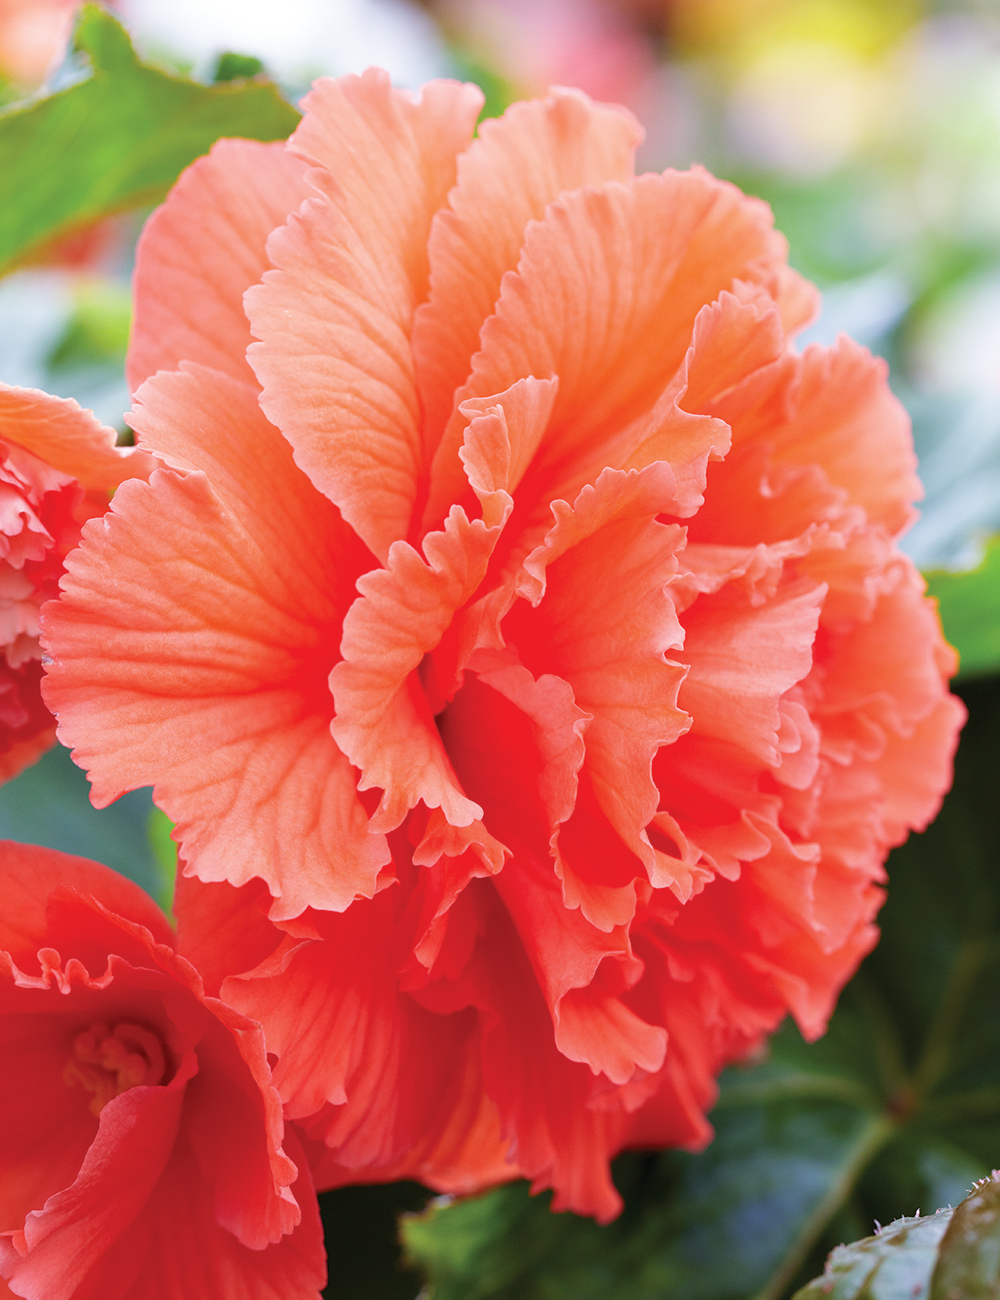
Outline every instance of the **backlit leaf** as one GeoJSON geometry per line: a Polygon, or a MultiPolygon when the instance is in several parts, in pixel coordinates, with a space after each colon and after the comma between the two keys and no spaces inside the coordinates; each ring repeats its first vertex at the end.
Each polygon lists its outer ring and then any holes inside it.
{"type": "Polygon", "coordinates": [[[1000,667],[1000,539],[993,539],[987,546],[983,559],[976,569],[964,572],[934,572],[927,575],[929,593],[938,599],[945,635],[960,653],[959,677],[964,679],[997,671],[1000,667]]]}
{"type": "Polygon", "coordinates": [[[4,201],[0,206],[0,272],[52,239],[107,214],[159,201],[184,167],[209,149],[221,135],[268,140],[286,137],[294,128],[300,115],[269,82],[250,80],[206,86],[144,64],[138,59],[121,24],[95,4],[83,7],[76,33],[74,48],[90,62],[91,75],[59,92],[0,112],[0,174],[4,179],[4,201]]]}

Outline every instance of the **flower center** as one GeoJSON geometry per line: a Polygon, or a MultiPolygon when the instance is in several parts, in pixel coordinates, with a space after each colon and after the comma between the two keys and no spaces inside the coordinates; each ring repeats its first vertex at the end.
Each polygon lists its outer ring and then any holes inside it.
{"type": "Polygon", "coordinates": [[[96,1022],[73,1039],[73,1054],[63,1070],[63,1080],[69,1086],[79,1085],[91,1093],[90,1110],[96,1117],[112,1098],[138,1085],[157,1085],[163,1081],[166,1070],[166,1055],[160,1039],[150,1030],[129,1022],[121,1022],[112,1029],[104,1022],[96,1022]]]}

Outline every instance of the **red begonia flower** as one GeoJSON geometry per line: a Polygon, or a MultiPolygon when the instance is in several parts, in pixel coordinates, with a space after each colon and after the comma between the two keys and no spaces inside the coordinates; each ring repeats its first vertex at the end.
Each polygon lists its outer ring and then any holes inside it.
{"type": "Polygon", "coordinates": [[[704,1143],[717,1069],[752,1050],[789,1009],[810,1037],[821,1032],[839,988],[872,944],[886,851],[932,816],[947,785],[961,710],[944,685],[953,663],[916,570],[895,545],[919,491],[907,418],[886,384],[884,364],[848,340],[797,355],[788,338],[815,311],[815,291],[790,270],[766,206],[700,170],[634,177],[635,121],[563,90],[476,128],[477,90],[440,81],[413,98],[372,73],[317,84],[289,148],[226,140],[188,170],[147,228],[138,254],[136,328],[130,357],[139,441],[173,467],[124,488],[69,561],[62,599],[47,607],[48,697],[101,805],[144,783],[173,821],[189,875],[178,898],[182,932],[226,1000],[264,1024],[287,1114],[306,1123],[321,1184],[409,1175],[457,1191],[520,1173],[557,1190],[555,1204],[608,1219],[619,1207],[607,1160],[624,1146],[704,1143]]]}
{"type": "Polygon", "coordinates": [[[82,523],[107,509],[110,494],[125,478],[147,475],[153,462],[145,453],[115,448],[116,434],[75,402],[32,390],[0,384],[0,781],[8,780],[41,756],[55,741],[55,721],[40,698],[41,656],[38,639],[40,606],[57,594],[65,556],[79,542],[82,523]]]}
{"type": "MultiPolygon", "coordinates": [[[[260,1026],[204,992],[200,975],[173,947],[174,937],[162,914],[137,886],[102,865],[34,846],[0,842],[0,1057],[0,1273],[13,1295],[34,1300],[287,1300],[317,1300],[325,1279],[322,1233],[308,1169],[300,1153],[301,1176],[283,1148],[282,1105],[271,1081],[260,1026]]],[[[292,1131],[284,1135],[286,1150],[297,1152],[292,1131]]]]}

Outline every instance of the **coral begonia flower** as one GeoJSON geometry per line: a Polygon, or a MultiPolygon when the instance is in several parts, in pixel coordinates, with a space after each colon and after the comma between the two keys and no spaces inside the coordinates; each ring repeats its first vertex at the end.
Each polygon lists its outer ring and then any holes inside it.
{"type": "Polygon", "coordinates": [[[788,339],[815,311],[815,291],[790,270],[767,206],[700,170],[634,177],[635,120],[569,91],[516,105],[473,135],[482,97],[475,88],[437,81],[413,98],[376,72],[316,84],[289,147],[224,140],[184,174],[140,242],[131,361],[138,440],[172,467],[124,487],[69,560],[62,597],[43,613],[52,665],[46,695],[102,806],[127,789],[152,783],[188,863],[179,898],[181,930],[227,1001],[263,1023],[287,1114],[307,1124],[321,1184],[409,1175],[459,1191],[520,1173],[557,1190],[554,1204],[608,1219],[619,1207],[607,1160],[625,1146],[705,1143],[717,1069],[755,1048],[790,1009],[808,1036],[821,1033],[838,990],[873,942],[886,851],[934,814],[947,783],[961,709],[944,685],[954,663],[914,567],[895,545],[919,492],[907,416],[886,385],[885,364],[848,340],[796,354],[788,339]]]}
{"type": "MultiPolygon", "coordinates": [[[[322,1234],[309,1172],[300,1153],[301,1174],[284,1149],[281,1102],[272,1084],[260,1026],[204,993],[200,975],[173,947],[173,934],[159,910],[137,887],[102,865],[34,846],[0,842],[0,1057],[0,1273],[13,1295],[36,1300],[317,1300],[325,1279],[322,1234]]],[[[284,1134],[286,1149],[296,1153],[294,1133],[284,1134]]]]}
{"type": "Polygon", "coordinates": [[[82,523],[107,509],[110,494],[125,478],[147,475],[153,463],[146,453],[116,448],[116,434],[74,401],[0,383],[0,781],[11,779],[55,743],[55,721],[40,698],[41,656],[38,639],[40,606],[57,594],[65,556],[79,542],[82,523]]]}

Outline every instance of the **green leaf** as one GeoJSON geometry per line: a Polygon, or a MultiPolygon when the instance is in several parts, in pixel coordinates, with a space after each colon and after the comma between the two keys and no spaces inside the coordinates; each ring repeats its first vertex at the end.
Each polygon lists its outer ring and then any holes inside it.
{"type": "Polygon", "coordinates": [[[57,93],[0,113],[0,168],[7,198],[0,208],[0,272],[53,238],[110,213],[159,201],[184,167],[202,154],[221,136],[242,136],[266,141],[286,137],[294,128],[300,116],[269,82],[245,81],[208,86],[164,72],[139,61],[122,26],[99,6],[87,3],[81,12],[74,48],[88,59],[93,72],[85,79],[57,93]]]}
{"type": "Polygon", "coordinates": [[[927,574],[928,592],[938,599],[945,635],[960,653],[959,675],[962,680],[1000,670],[1000,538],[994,538],[988,543],[983,560],[975,570],[957,573],[940,571],[927,574]]]}
{"type": "Polygon", "coordinates": [[[952,1211],[945,1211],[928,1217],[902,1218],[875,1235],[849,1245],[837,1247],[832,1253],[823,1275],[796,1293],[796,1300],[928,1300],[929,1284],[939,1245],[951,1218],[952,1211]]]}
{"type": "Polygon", "coordinates": [[[127,348],[131,321],[131,296],[128,286],[113,280],[86,277],[74,289],[73,312],[65,332],[48,358],[49,367],[59,370],[82,364],[120,364],[127,348]]]}
{"type": "Polygon", "coordinates": [[[427,1200],[427,1191],[411,1181],[385,1185],[367,1185],[344,1187],[322,1193],[319,1198],[323,1220],[325,1244],[329,1261],[329,1283],[323,1294],[334,1300],[414,1300],[420,1287],[419,1278],[405,1267],[400,1257],[397,1222],[400,1213],[417,1209],[427,1200]]]}
{"type": "Polygon", "coordinates": [[[944,1209],[932,1216],[900,1219],[874,1235],[832,1251],[822,1275],[796,1293],[794,1300],[995,1300],[1000,1293],[1000,1184],[995,1176],[980,1183],[954,1210],[944,1209]]]}
{"type": "MultiPolygon", "coordinates": [[[[452,1204],[437,1203],[402,1226],[406,1248],[427,1277],[434,1300],[781,1300],[815,1275],[836,1242],[866,1236],[873,1225],[959,1201],[1000,1160],[1000,873],[996,869],[1000,832],[1000,677],[963,685],[971,716],[957,758],[955,786],[936,822],[889,858],[889,899],[880,918],[884,937],[844,993],[825,1038],[807,1045],[789,1023],[775,1035],[765,1062],[726,1072],[712,1119],[718,1136],[699,1156],[674,1152],[623,1155],[613,1169],[626,1206],[620,1219],[606,1227],[548,1210],[548,1197],[531,1198],[522,1183],[452,1204]]],[[[887,1300],[925,1299],[933,1254],[948,1219],[932,1218],[894,1227],[839,1259],[854,1289],[829,1294],[887,1300]],[[910,1242],[906,1258],[888,1249],[898,1238],[910,1242]],[[924,1251],[924,1273],[911,1262],[918,1247],[924,1251]]],[[[932,1300],[955,1300],[944,1290],[932,1300]]]]}
{"type": "Polygon", "coordinates": [[[102,862],[132,879],[163,905],[163,873],[148,838],[148,824],[153,808],[148,790],[129,792],[105,810],[94,809],[89,800],[89,784],[83,771],[74,765],[67,750],[58,745],[16,779],[0,787],[0,838],[38,844],[102,862]]]}
{"type": "Polygon", "coordinates": [[[452,47],[449,51],[454,75],[459,79],[476,83],[483,92],[485,101],[478,121],[501,116],[518,97],[515,87],[499,72],[467,50],[452,47]]]}
{"type": "Polygon", "coordinates": [[[214,83],[224,82],[255,77],[264,72],[264,63],[255,56],[239,54],[228,50],[218,57],[212,79],[214,83]]]}
{"type": "Polygon", "coordinates": [[[716,1142],[701,1156],[632,1157],[616,1162],[616,1175],[630,1205],[620,1220],[604,1229],[571,1215],[551,1215],[547,1197],[532,1200],[521,1182],[482,1198],[460,1202],[449,1208],[433,1207],[423,1216],[406,1221],[404,1236],[410,1255],[432,1277],[434,1300],[512,1300],[522,1296],[584,1300],[734,1300],[760,1291],[783,1265],[790,1274],[797,1267],[813,1218],[819,1214],[829,1217],[828,1202],[884,1138],[884,1123],[842,1103],[821,1102],[803,1107],[784,1100],[762,1105],[739,1105],[718,1114],[716,1142]]]}
{"type": "Polygon", "coordinates": [[[941,1242],[930,1288],[930,1300],[995,1300],[1000,1293],[1000,1183],[994,1178],[976,1188],[954,1211],[941,1242]]]}
{"type": "Polygon", "coordinates": [[[157,879],[151,892],[156,900],[168,915],[172,913],[178,864],[178,848],[171,835],[175,825],[160,809],[153,807],[147,819],[147,836],[157,870],[157,879]]]}

